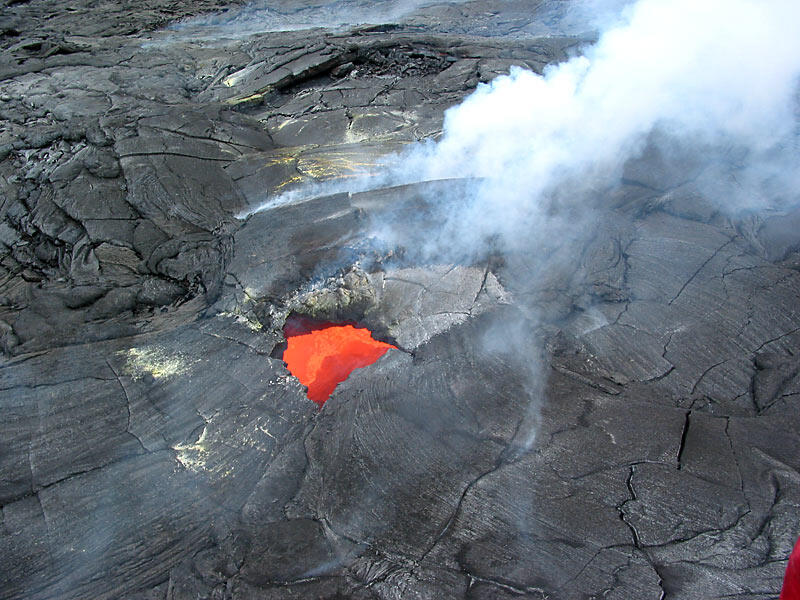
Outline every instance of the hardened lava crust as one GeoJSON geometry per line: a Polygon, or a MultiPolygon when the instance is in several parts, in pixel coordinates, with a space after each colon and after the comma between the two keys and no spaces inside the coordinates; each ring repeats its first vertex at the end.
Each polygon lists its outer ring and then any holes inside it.
{"type": "Polygon", "coordinates": [[[535,246],[440,262],[368,235],[378,221],[419,241],[439,235],[431,198],[468,192],[472,182],[460,179],[348,188],[360,173],[378,170],[417,141],[440,139],[445,110],[515,65],[538,73],[581,52],[597,35],[574,20],[564,1],[431,3],[375,12],[377,3],[284,2],[274,15],[277,31],[252,31],[255,18],[240,3],[151,1],[113,5],[86,1],[6,0],[0,23],[0,599],[236,600],[322,598],[390,599],[775,598],[800,524],[800,340],[799,211],[729,218],[654,152],[627,164],[622,182],[593,201],[591,235],[559,236],[535,246]],[[291,315],[362,325],[394,347],[372,365],[354,372],[320,409],[282,363],[283,326],[291,315]]]}

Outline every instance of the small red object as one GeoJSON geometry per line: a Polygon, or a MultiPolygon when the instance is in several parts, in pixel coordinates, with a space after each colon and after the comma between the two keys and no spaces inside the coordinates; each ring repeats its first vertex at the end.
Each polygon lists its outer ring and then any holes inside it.
{"type": "Polygon", "coordinates": [[[375,362],[391,348],[396,347],[374,339],[368,329],[350,324],[342,324],[318,322],[300,317],[289,317],[284,328],[287,344],[282,358],[287,364],[289,371],[308,389],[307,396],[321,407],[330,396],[338,384],[346,379],[353,370],[370,365],[375,362]]]}
{"type": "Polygon", "coordinates": [[[782,590],[780,596],[780,600],[800,600],[800,540],[799,538],[789,558],[783,584],[782,590]]]}

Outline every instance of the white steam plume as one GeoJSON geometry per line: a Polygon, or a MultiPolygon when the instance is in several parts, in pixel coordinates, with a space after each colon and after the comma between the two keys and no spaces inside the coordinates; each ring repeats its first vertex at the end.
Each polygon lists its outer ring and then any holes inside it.
{"type": "Polygon", "coordinates": [[[581,185],[619,180],[624,162],[639,155],[655,132],[700,156],[715,157],[736,150],[738,195],[733,188],[716,188],[717,202],[757,206],[758,187],[769,184],[772,197],[784,195],[795,201],[798,189],[797,90],[800,67],[800,3],[796,0],[641,0],[625,10],[621,22],[604,33],[586,54],[546,70],[543,77],[519,68],[480,87],[460,105],[446,112],[442,141],[412,150],[395,176],[400,181],[466,177],[485,178],[473,200],[457,203],[440,202],[445,230],[431,250],[474,247],[490,236],[514,245],[524,238],[543,213],[551,209],[550,200],[570,186],[579,194],[581,185]]]}

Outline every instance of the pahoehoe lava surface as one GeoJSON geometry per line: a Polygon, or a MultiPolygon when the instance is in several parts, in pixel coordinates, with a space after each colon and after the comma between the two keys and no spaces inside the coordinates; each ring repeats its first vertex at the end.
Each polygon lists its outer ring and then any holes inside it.
{"type": "MultiPolygon", "coordinates": [[[[209,36],[170,23],[213,10],[239,11],[240,3],[146,1],[113,6],[85,1],[7,0],[0,22],[0,599],[21,599],[566,598],[775,598],[800,522],[800,271],[798,212],[731,220],[647,153],[626,171],[625,183],[595,206],[592,236],[562,240],[536,255],[510,253],[461,264],[426,264],[364,237],[375,218],[418,230],[426,199],[465,182],[439,181],[367,190],[346,188],[354,175],[418,140],[438,137],[446,109],[515,64],[539,72],[593,41],[558,0],[430,2],[384,23],[241,35],[215,18],[209,36]],[[293,314],[326,321],[360,323],[393,346],[376,363],[353,372],[319,410],[282,362],[284,322],[293,314]],[[335,181],[338,193],[306,194],[253,214],[255,208],[281,193],[335,181]]],[[[287,17],[321,3],[282,2],[287,17]]]]}

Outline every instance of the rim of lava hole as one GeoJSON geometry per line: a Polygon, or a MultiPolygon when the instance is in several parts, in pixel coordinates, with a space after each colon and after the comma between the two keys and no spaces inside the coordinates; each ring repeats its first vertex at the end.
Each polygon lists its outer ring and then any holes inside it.
{"type": "Polygon", "coordinates": [[[341,382],[347,379],[354,370],[371,365],[384,355],[394,345],[375,339],[368,328],[351,322],[341,323],[322,321],[300,316],[290,316],[286,321],[283,329],[286,341],[286,346],[282,357],[292,375],[296,377],[307,389],[307,397],[321,407],[341,382]]]}

